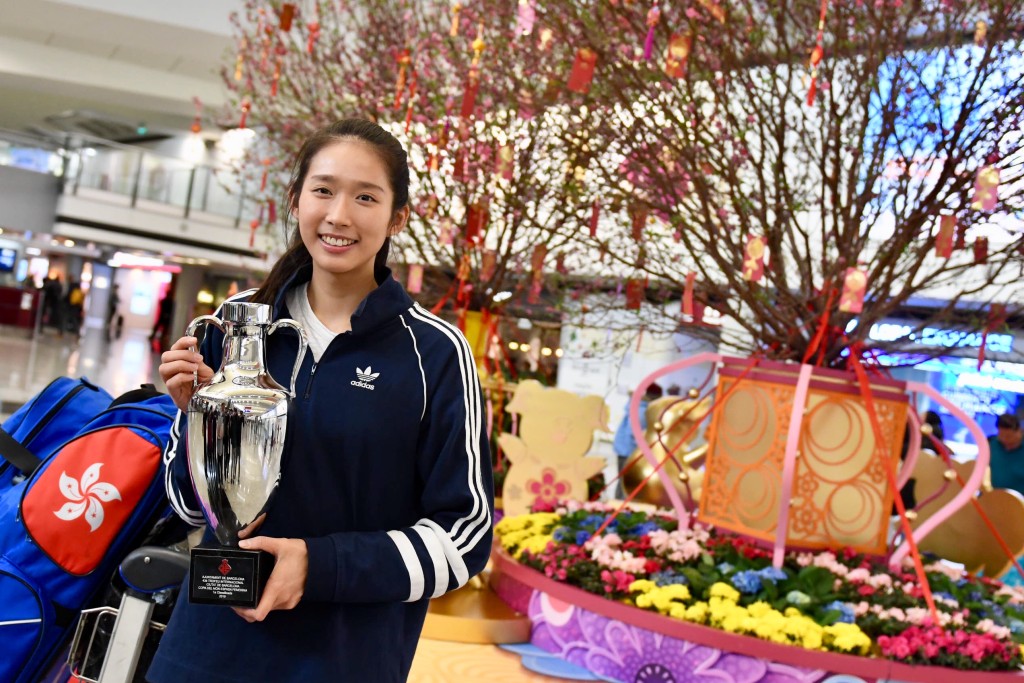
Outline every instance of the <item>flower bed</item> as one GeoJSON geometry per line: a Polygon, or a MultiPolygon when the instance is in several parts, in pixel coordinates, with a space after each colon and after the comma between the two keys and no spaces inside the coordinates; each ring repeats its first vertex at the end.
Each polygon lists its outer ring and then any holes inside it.
{"type": "Polygon", "coordinates": [[[931,616],[911,567],[893,570],[878,560],[849,552],[787,553],[782,569],[772,568],[768,551],[743,538],[698,525],[680,530],[675,518],[666,512],[623,511],[600,536],[593,535],[613,509],[603,504],[571,502],[557,509],[502,519],[494,528],[501,544],[518,562],[544,573],[548,577],[598,595],[678,620],[777,643],[815,650],[884,658],[903,663],[985,671],[1018,671],[1023,663],[1020,644],[1024,639],[1024,590],[968,574],[937,561],[927,562],[925,567],[937,607],[938,623],[931,616]]]}

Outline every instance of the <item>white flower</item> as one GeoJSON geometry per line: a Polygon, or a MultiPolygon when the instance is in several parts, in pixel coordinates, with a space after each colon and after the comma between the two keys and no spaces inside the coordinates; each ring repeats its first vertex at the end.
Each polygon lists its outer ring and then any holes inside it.
{"type": "Polygon", "coordinates": [[[102,503],[122,499],[119,491],[111,484],[99,481],[99,473],[102,463],[95,463],[86,470],[80,482],[62,472],[59,482],[60,490],[69,501],[53,514],[62,520],[69,521],[76,519],[84,514],[91,532],[99,528],[103,522],[104,514],[102,503]]]}

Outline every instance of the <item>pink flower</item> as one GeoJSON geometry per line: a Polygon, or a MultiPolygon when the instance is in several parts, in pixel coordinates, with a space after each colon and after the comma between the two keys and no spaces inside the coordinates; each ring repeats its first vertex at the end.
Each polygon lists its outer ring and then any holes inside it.
{"type": "Polygon", "coordinates": [[[528,480],[526,486],[528,492],[534,495],[536,503],[542,503],[552,505],[556,503],[569,492],[570,486],[568,482],[563,480],[560,481],[556,480],[556,474],[554,468],[545,468],[542,472],[541,481],[533,479],[528,480]]]}

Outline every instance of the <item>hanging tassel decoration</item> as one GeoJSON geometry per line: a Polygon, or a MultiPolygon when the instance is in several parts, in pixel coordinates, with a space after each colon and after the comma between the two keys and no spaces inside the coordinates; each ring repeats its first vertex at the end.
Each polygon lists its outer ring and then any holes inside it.
{"type": "Polygon", "coordinates": [[[264,158],[261,162],[264,168],[262,175],[260,188],[260,192],[265,191],[268,179],[269,167],[273,160],[269,158],[264,158]]]}
{"type": "Polygon", "coordinates": [[[249,100],[245,100],[240,104],[241,114],[240,120],[238,128],[242,129],[246,129],[246,124],[247,116],[251,108],[251,104],[249,100]]]}
{"type": "Polygon", "coordinates": [[[199,97],[193,97],[193,102],[196,109],[196,113],[190,129],[193,134],[197,134],[201,132],[201,121],[202,103],[199,97]]]}
{"type": "Polygon", "coordinates": [[[646,24],[649,28],[645,39],[643,51],[643,58],[646,62],[650,60],[653,52],[653,47],[656,27],[660,19],[661,12],[658,4],[654,4],[647,14],[646,19],[646,24]]]}
{"type": "Polygon", "coordinates": [[[452,8],[452,20],[449,35],[452,37],[457,37],[459,29],[459,16],[462,9],[461,3],[455,3],[452,8]]]}
{"type": "Polygon", "coordinates": [[[234,80],[237,82],[242,80],[244,60],[244,56],[248,46],[248,41],[246,37],[242,37],[238,54],[236,58],[234,74],[234,80]]]}
{"type": "Polygon", "coordinates": [[[828,4],[828,0],[822,0],[821,3],[816,42],[815,46],[812,51],[809,60],[810,79],[811,79],[807,97],[807,106],[813,106],[815,99],[818,86],[819,65],[823,58],[824,51],[823,44],[823,37],[828,4]]]}
{"type": "Polygon", "coordinates": [[[978,237],[975,241],[973,251],[974,249],[974,263],[980,265],[988,262],[989,247],[988,238],[986,237],[978,237]]]}
{"type": "Polygon", "coordinates": [[[271,198],[268,202],[268,224],[272,226],[276,222],[277,218],[276,205],[276,201],[271,198]]]}
{"type": "Polygon", "coordinates": [[[408,134],[414,110],[414,105],[417,94],[417,75],[415,71],[413,71],[410,80],[408,98],[408,102],[405,119],[404,132],[408,134]]]}
{"type": "Polygon", "coordinates": [[[482,53],[487,46],[482,37],[483,29],[483,23],[481,22],[478,26],[477,36],[476,37],[471,44],[474,54],[471,65],[471,68],[475,69],[478,68],[482,53]]]}
{"type": "Polygon", "coordinates": [[[589,224],[589,236],[592,238],[596,238],[597,234],[597,230],[600,212],[600,203],[598,199],[595,199],[592,204],[591,214],[589,224]]]}
{"type": "Polygon", "coordinates": [[[309,22],[307,26],[309,33],[307,44],[307,54],[312,54],[314,50],[315,45],[319,39],[321,27],[319,21],[319,8],[317,4],[314,10],[314,15],[313,20],[309,22]]]}
{"type": "Polygon", "coordinates": [[[278,90],[279,83],[281,75],[283,54],[287,51],[281,43],[275,50],[276,53],[274,69],[271,85],[270,94],[271,97],[276,97],[278,90]]]}
{"type": "Polygon", "coordinates": [[[395,110],[400,109],[402,102],[402,96],[406,86],[407,74],[408,67],[411,61],[410,50],[407,48],[400,51],[396,58],[399,68],[396,85],[394,107],[395,110]]]}
{"type": "Polygon", "coordinates": [[[261,205],[258,217],[253,218],[250,224],[250,230],[249,249],[254,248],[256,233],[263,220],[264,211],[265,207],[261,205]]]}

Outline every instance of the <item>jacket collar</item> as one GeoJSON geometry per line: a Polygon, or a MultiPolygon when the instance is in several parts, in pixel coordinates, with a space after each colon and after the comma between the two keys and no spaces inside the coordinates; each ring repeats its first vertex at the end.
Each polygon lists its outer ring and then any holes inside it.
{"type": "MultiPolygon", "coordinates": [[[[391,269],[385,266],[376,269],[374,275],[378,286],[361,301],[351,318],[352,334],[356,336],[368,333],[389,322],[412,306],[414,302],[401,285],[393,276],[391,269]]],[[[312,274],[312,264],[307,264],[298,270],[285,284],[278,293],[274,307],[275,319],[290,316],[285,301],[287,291],[310,281],[312,274]]]]}

